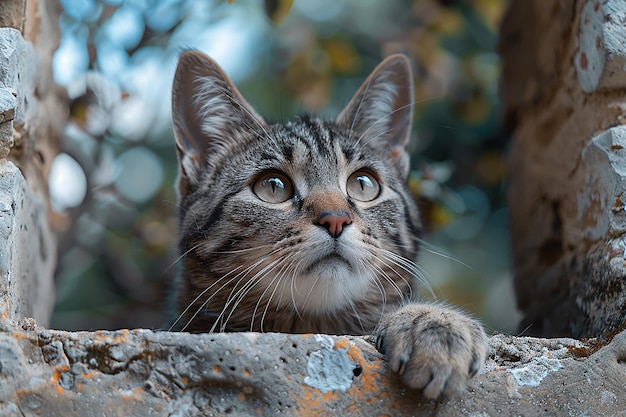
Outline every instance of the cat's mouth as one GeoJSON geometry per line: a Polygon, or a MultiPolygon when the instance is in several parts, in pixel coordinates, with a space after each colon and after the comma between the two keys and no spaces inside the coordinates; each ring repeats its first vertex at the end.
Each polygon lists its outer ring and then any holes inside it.
{"type": "Polygon", "coordinates": [[[308,273],[312,273],[326,271],[331,272],[339,268],[343,268],[352,271],[352,266],[349,261],[340,255],[336,253],[331,253],[327,255],[320,258],[309,265],[306,271],[308,273]]]}

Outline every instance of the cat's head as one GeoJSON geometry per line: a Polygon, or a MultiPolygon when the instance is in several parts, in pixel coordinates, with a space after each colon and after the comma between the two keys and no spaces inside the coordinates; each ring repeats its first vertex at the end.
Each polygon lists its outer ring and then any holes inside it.
{"type": "MultiPolygon", "coordinates": [[[[321,317],[333,317],[353,323],[360,319],[364,331],[370,331],[387,303],[398,303],[410,296],[420,226],[417,210],[405,186],[409,168],[406,146],[411,132],[413,91],[410,63],[404,55],[390,56],[374,70],[335,121],[324,121],[311,116],[304,116],[285,124],[269,124],[252,109],[219,66],[203,53],[191,51],[181,55],[173,85],[173,122],[179,159],[180,248],[184,263],[180,303],[181,309],[190,306],[188,314],[192,329],[215,323],[218,329],[284,330],[272,322],[278,314],[312,322],[321,317]]],[[[296,331],[334,331],[293,324],[296,331]]]]}

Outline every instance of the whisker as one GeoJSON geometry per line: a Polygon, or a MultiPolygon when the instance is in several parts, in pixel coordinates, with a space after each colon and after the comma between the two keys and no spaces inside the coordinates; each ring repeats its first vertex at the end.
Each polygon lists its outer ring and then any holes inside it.
{"type": "MultiPolygon", "coordinates": [[[[251,278],[247,280],[241,288],[235,292],[238,286],[245,277],[244,276],[235,284],[222,308],[222,309],[218,317],[211,330],[212,332],[219,321],[225,317],[225,313],[231,303],[232,307],[229,314],[226,318],[222,325],[221,331],[225,330],[228,321],[239,305],[248,293],[255,287],[258,282],[264,278],[267,274],[280,259],[271,262],[263,267],[260,271],[256,272],[251,278]]],[[[252,270],[263,263],[266,259],[262,258],[253,265],[250,270],[252,270]]],[[[271,255],[277,253],[280,249],[276,249],[271,255]]]]}
{"type": "Polygon", "coordinates": [[[249,252],[259,252],[260,250],[270,248],[274,246],[275,245],[269,244],[265,245],[257,246],[254,247],[237,249],[221,251],[216,251],[212,253],[224,255],[229,254],[237,254],[249,252]]]}
{"type": "MultiPolygon", "coordinates": [[[[321,277],[318,275],[312,284],[302,304],[302,309],[304,310],[309,300],[312,293],[316,286],[320,281],[321,277]]],[[[292,299],[295,307],[295,300],[293,297],[293,291],[292,294],[292,299]]],[[[323,287],[323,291],[327,291],[327,287],[323,287]]],[[[324,294],[321,296],[323,297],[326,295],[324,294]]]]}
{"type": "MultiPolygon", "coordinates": [[[[217,280],[212,284],[199,293],[187,306],[174,322],[169,328],[168,331],[171,331],[197,301],[215,286],[219,282],[238,269],[242,267],[241,265],[236,268],[230,271],[225,275],[217,280]]],[[[193,316],[185,325],[180,331],[184,331],[201,310],[205,306],[207,302],[205,301],[198,310],[193,316]]]]}
{"type": "MultiPolygon", "coordinates": [[[[251,323],[251,330],[257,310],[265,294],[273,285],[276,281],[280,282],[284,277],[286,272],[290,267],[291,263],[282,266],[280,271],[275,276],[264,291],[255,306],[254,312],[252,316],[251,323]]],[[[263,332],[266,315],[272,300],[278,288],[278,285],[275,285],[267,301],[261,317],[260,324],[260,331],[263,332]]]]}
{"type": "Polygon", "coordinates": [[[187,250],[172,262],[168,267],[164,269],[160,276],[161,277],[162,277],[173,267],[187,255],[191,252],[196,249],[200,246],[200,242],[187,250]]]}
{"type": "MultiPolygon", "coordinates": [[[[402,298],[404,298],[405,294],[395,281],[379,266],[375,264],[371,263],[371,266],[378,271],[378,275],[385,279],[398,294],[402,298]]],[[[397,276],[399,277],[410,287],[409,283],[399,274],[394,270],[397,276]]],[[[385,264],[385,266],[389,266],[385,264]]]]}
{"type": "MultiPolygon", "coordinates": [[[[226,324],[236,309],[246,296],[253,288],[273,271],[275,267],[276,267],[286,260],[284,258],[280,258],[273,261],[252,277],[239,291],[241,293],[231,309],[231,312],[227,318],[225,324],[226,324]]],[[[251,318],[251,326],[250,331],[253,330],[254,319],[256,310],[258,305],[263,298],[265,294],[276,280],[277,276],[276,274],[259,297],[251,318]]],[[[225,305],[224,312],[227,306],[225,305]]]]}
{"type": "MultiPolygon", "coordinates": [[[[240,272],[221,286],[210,296],[204,301],[196,311],[192,317],[188,320],[186,324],[181,331],[185,330],[197,316],[208,304],[219,292],[239,277],[243,277],[238,281],[240,282],[246,274],[252,270],[262,262],[262,258],[252,265],[248,266],[247,268],[240,272]]],[[[217,280],[207,288],[198,296],[193,300],[181,315],[181,316],[185,314],[198,299],[214,286],[224,279],[233,272],[244,266],[241,265],[236,267],[236,268],[217,280]]],[[[211,333],[214,329],[214,325],[210,331],[211,333]]]]}
{"type": "MultiPolygon", "coordinates": [[[[296,302],[294,293],[296,278],[297,280],[297,272],[299,269],[300,265],[302,262],[302,260],[300,260],[294,269],[292,275],[291,274],[290,288],[290,292],[292,305],[295,313],[298,318],[302,319],[302,315],[301,315],[296,302]]],[[[303,305],[303,306],[307,303],[304,303],[303,305]]]]}
{"type": "MultiPolygon", "coordinates": [[[[374,279],[373,282],[378,289],[380,293],[383,304],[384,305],[386,305],[387,299],[387,295],[383,285],[379,278],[377,274],[373,274],[374,279]]],[[[362,266],[365,270],[375,269],[375,265],[374,265],[370,262],[364,259],[360,261],[362,266]]]]}
{"type": "Polygon", "coordinates": [[[426,287],[426,288],[432,296],[436,298],[436,297],[428,279],[424,276],[428,273],[417,264],[402,256],[388,250],[382,248],[378,248],[388,260],[405,271],[416,277],[421,284],[426,287]]]}
{"type": "Polygon", "coordinates": [[[452,256],[444,253],[443,249],[439,248],[432,244],[420,238],[415,239],[420,243],[420,247],[429,252],[447,259],[457,263],[473,271],[475,268],[452,256]]]}

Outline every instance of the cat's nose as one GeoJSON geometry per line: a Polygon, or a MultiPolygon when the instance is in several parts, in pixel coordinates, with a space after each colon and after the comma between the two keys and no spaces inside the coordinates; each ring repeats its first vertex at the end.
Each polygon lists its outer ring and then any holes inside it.
{"type": "Polygon", "coordinates": [[[325,211],[320,214],[317,222],[320,226],[325,227],[331,236],[336,239],[340,236],[342,232],[344,227],[352,223],[352,222],[347,212],[337,212],[325,211]]]}

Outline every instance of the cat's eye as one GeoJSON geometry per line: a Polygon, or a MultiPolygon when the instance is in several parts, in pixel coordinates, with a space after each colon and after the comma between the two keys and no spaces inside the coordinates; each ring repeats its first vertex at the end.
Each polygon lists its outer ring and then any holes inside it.
{"type": "Polygon", "coordinates": [[[366,202],[376,199],[380,193],[381,188],[379,182],[374,176],[374,175],[366,171],[355,171],[348,179],[346,187],[348,195],[354,199],[359,201],[366,202]]]}
{"type": "Polygon", "coordinates": [[[273,172],[264,175],[257,179],[252,188],[256,196],[263,201],[271,203],[281,203],[286,201],[293,196],[293,187],[289,179],[283,174],[273,172]]]}

